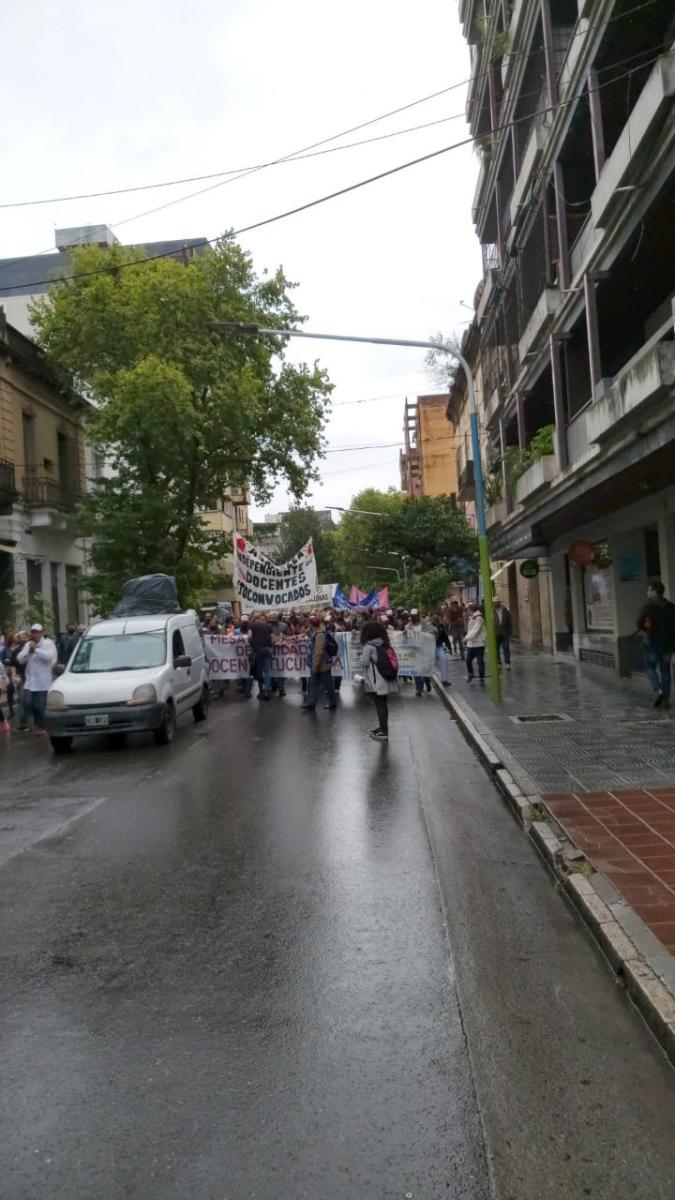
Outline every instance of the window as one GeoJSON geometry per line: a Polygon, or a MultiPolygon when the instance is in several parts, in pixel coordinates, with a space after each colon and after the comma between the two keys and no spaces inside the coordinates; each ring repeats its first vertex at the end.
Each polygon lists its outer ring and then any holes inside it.
{"type": "Polygon", "coordinates": [[[185,649],[182,636],[179,630],[173,632],[172,644],[173,662],[179,657],[185,654],[185,649]]]}
{"type": "Polygon", "coordinates": [[[66,565],[67,620],[72,623],[79,623],[79,568],[71,565],[66,565]]]}
{"type": "Polygon", "coordinates": [[[50,567],[51,601],[53,612],[54,627],[57,632],[61,630],[61,621],[59,591],[59,563],[51,562],[50,567]]]}
{"type": "Polygon", "coordinates": [[[31,605],[35,605],[37,596],[42,593],[42,566],[39,561],[31,560],[26,560],[28,601],[31,605]]]}
{"type": "Polygon", "coordinates": [[[75,673],[111,672],[125,670],[137,670],[160,666],[165,662],[166,652],[166,640],[164,630],[154,630],[141,633],[85,637],[80,640],[70,670],[75,673]]]}
{"type": "Polygon", "coordinates": [[[33,415],[24,411],[22,414],[22,428],[25,471],[28,476],[34,470],[36,463],[35,436],[35,421],[33,415]]]}

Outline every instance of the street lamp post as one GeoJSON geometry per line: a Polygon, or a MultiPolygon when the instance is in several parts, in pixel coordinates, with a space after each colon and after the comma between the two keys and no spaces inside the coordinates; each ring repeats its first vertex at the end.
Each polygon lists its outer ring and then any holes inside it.
{"type": "Polygon", "coordinates": [[[501,685],[495,625],[494,620],[489,553],[486,528],[484,487],[481,458],[478,421],[472,373],[468,363],[460,351],[446,343],[415,340],[320,333],[304,330],[263,328],[254,323],[236,322],[211,322],[209,328],[222,333],[256,336],[295,337],[310,339],[369,344],[440,351],[453,357],[460,364],[466,379],[474,469],[474,484],[479,547],[480,573],[482,578],[491,694],[496,701],[501,701],[501,685]]]}

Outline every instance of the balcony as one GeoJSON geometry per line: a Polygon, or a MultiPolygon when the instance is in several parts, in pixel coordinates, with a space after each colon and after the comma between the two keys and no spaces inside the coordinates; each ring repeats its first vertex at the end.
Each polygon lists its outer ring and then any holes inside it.
{"type": "Polygon", "coordinates": [[[538,301],[527,324],[519,343],[519,354],[521,362],[531,353],[535,342],[550,326],[560,303],[560,291],[556,288],[545,288],[538,301]]]}
{"type": "Polygon", "coordinates": [[[655,144],[662,126],[662,121],[675,95],[675,57],[671,54],[658,60],[640,94],[613,151],[604,166],[591,200],[591,205],[594,224],[601,225],[614,205],[624,199],[626,193],[616,189],[638,185],[648,155],[655,144]]]}
{"type": "Polygon", "coordinates": [[[22,495],[24,503],[31,511],[30,521],[33,527],[65,529],[67,525],[67,514],[72,511],[81,498],[80,491],[59,481],[49,477],[30,474],[22,479],[22,495]]]}
{"type": "Polygon", "coordinates": [[[533,495],[549,485],[556,478],[557,468],[555,455],[545,455],[534,461],[518,480],[515,485],[515,497],[518,504],[522,504],[533,495]]]}
{"type": "Polygon", "coordinates": [[[586,411],[586,426],[588,441],[594,443],[600,442],[617,432],[622,434],[624,425],[628,418],[640,410],[640,416],[646,415],[647,407],[675,390],[675,341],[664,341],[646,351],[642,351],[615,379],[605,395],[595,401],[586,411]]]}
{"type": "Polygon", "coordinates": [[[493,504],[487,506],[485,512],[487,529],[489,530],[496,526],[501,524],[506,518],[508,514],[507,505],[505,499],[500,498],[493,504]]]}
{"type": "Polygon", "coordinates": [[[8,460],[0,459],[0,516],[9,515],[12,511],[13,506],[17,496],[15,477],[15,468],[14,463],[8,460]]]}
{"type": "Polygon", "coordinates": [[[510,202],[510,225],[515,228],[525,204],[526,199],[534,173],[541,159],[548,134],[547,128],[537,121],[533,127],[527,142],[519,171],[512,194],[510,202]]]}

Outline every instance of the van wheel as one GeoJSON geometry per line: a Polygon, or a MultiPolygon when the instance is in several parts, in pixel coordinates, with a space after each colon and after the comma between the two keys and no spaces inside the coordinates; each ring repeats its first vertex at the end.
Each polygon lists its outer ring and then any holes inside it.
{"type": "Polygon", "coordinates": [[[50,740],[53,751],[57,754],[63,754],[69,752],[71,749],[73,740],[72,736],[65,736],[59,737],[51,736],[50,740]]]}
{"type": "Polygon", "coordinates": [[[161,725],[157,729],[153,730],[153,736],[157,744],[163,745],[170,744],[174,738],[176,730],[176,717],[174,708],[172,703],[168,702],[165,707],[161,725]]]}
{"type": "Polygon", "coordinates": [[[200,700],[193,706],[192,711],[195,722],[201,722],[206,719],[210,700],[210,694],[208,685],[204,684],[200,700]]]}

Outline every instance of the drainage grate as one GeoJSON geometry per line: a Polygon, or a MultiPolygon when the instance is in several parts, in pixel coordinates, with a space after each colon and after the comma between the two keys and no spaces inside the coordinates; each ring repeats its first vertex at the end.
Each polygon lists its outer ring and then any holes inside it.
{"type": "Polygon", "coordinates": [[[534,724],[547,723],[568,722],[572,721],[572,717],[566,714],[553,713],[547,714],[538,714],[511,716],[510,720],[516,724],[534,724]]]}

